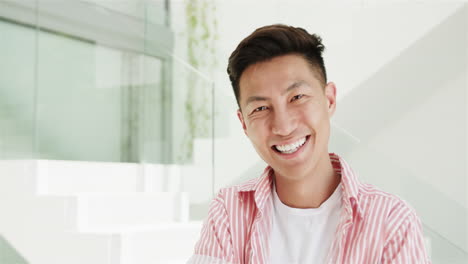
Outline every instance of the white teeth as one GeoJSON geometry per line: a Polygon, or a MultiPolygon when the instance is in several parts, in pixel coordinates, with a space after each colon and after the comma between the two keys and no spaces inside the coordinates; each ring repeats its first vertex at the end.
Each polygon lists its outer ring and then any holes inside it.
{"type": "Polygon", "coordinates": [[[285,145],[276,145],[275,148],[279,151],[283,153],[289,154],[294,152],[305,143],[306,139],[305,137],[293,143],[285,145]]]}

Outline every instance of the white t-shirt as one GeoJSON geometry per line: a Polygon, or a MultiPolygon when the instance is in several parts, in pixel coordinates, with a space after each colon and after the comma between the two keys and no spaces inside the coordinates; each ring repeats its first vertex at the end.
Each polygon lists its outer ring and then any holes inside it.
{"type": "Polygon", "coordinates": [[[272,231],[270,239],[270,263],[274,264],[317,263],[325,263],[328,252],[334,237],[335,232],[339,221],[342,203],[341,198],[342,197],[341,182],[334,192],[319,208],[301,209],[290,207],[282,203],[277,194],[275,186],[272,187],[273,197],[273,206],[274,210],[272,226],[272,231]]]}

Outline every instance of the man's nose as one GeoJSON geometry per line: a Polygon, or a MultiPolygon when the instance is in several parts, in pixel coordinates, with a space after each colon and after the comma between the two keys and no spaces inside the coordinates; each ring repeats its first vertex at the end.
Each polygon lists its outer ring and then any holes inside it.
{"type": "Polygon", "coordinates": [[[284,110],[280,110],[275,112],[274,111],[274,115],[272,125],[272,132],[277,135],[284,136],[290,135],[296,128],[297,126],[297,119],[294,114],[288,112],[288,111],[284,110]]]}

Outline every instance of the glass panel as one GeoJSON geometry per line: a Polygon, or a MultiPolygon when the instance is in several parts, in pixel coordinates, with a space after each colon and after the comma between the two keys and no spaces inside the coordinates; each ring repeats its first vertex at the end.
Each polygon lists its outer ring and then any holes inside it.
{"type": "Polygon", "coordinates": [[[11,264],[28,264],[28,263],[20,253],[0,234],[0,263],[11,264]]]}
{"type": "Polygon", "coordinates": [[[111,12],[117,12],[141,20],[145,20],[148,22],[161,25],[165,25],[167,17],[166,1],[162,0],[154,0],[150,1],[142,0],[113,1],[105,0],[83,0],[91,5],[109,10],[111,12]]]}
{"type": "Polygon", "coordinates": [[[144,1],[145,3],[146,21],[150,23],[161,25],[168,25],[168,23],[169,15],[167,11],[169,7],[167,6],[169,2],[170,1],[162,0],[158,0],[156,1],[144,1]]]}
{"type": "Polygon", "coordinates": [[[199,73],[185,63],[175,60],[173,68],[174,76],[172,86],[172,124],[173,128],[172,143],[174,149],[173,158],[177,164],[182,164],[182,190],[190,194],[190,220],[203,220],[208,210],[208,205],[213,197],[213,189],[214,179],[213,170],[214,142],[212,130],[213,130],[213,95],[214,83],[208,78],[199,73]]]}
{"type": "Polygon", "coordinates": [[[0,41],[0,99],[0,159],[14,159],[29,158],[33,157],[34,143],[34,96],[36,76],[35,71],[36,52],[35,43],[35,29],[0,19],[0,32],[2,32],[2,41],[0,41]]]}
{"type": "MultiPolygon", "coordinates": [[[[165,161],[163,138],[161,119],[165,114],[162,102],[164,89],[163,72],[164,58],[158,58],[146,54],[143,50],[139,53],[100,44],[93,40],[87,40],[81,37],[44,29],[38,32],[38,48],[37,61],[38,65],[37,122],[37,150],[40,158],[52,159],[133,162],[143,161],[159,163],[165,161]]],[[[132,32],[134,38],[141,40],[141,48],[145,45],[146,6],[144,1],[87,1],[91,8],[105,9],[110,13],[118,12],[135,18],[142,24],[136,28],[139,32],[132,32]]],[[[51,2],[45,1],[43,8],[62,8],[66,10],[72,9],[74,3],[65,1],[51,2]]],[[[38,21],[49,20],[48,14],[44,13],[38,21]]],[[[108,16],[115,19],[120,16],[108,16]]],[[[107,32],[99,34],[111,34],[107,32]]]]}
{"type": "MultiPolygon", "coordinates": [[[[137,162],[143,151],[140,144],[145,136],[160,137],[156,127],[144,127],[144,119],[160,115],[159,104],[161,88],[161,61],[151,57],[101,46],[62,35],[40,31],[38,47],[38,149],[41,158],[54,159],[137,162]]],[[[149,158],[157,161],[161,155],[153,151],[149,158]]]]}
{"type": "Polygon", "coordinates": [[[163,163],[165,160],[165,143],[163,121],[166,114],[163,103],[165,86],[162,74],[163,74],[163,62],[156,58],[148,56],[143,56],[143,64],[145,80],[145,83],[140,86],[142,91],[141,98],[142,101],[140,105],[143,106],[142,112],[143,111],[141,123],[142,127],[142,131],[140,143],[141,149],[141,156],[139,161],[158,163],[163,163]]]}
{"type": "MultiPolygon", "coordinates": [[[[171,119],[166,117],[168,107],[162,102],[164,90],[163,65],[170,65],[165,59],[102,45],[73,34],[80,33],[78,24],[72,34],[55,30],[48,10],[72,10],[75,3],[64,1],[44,1],[39,3],[41,12],[36,18],[29,19],[40,24],[44,21],[53,29],[45,28],[36,31],[36,27],[13,23],[9,20],[0,20],[1,33],[7,38],[0,45],[2,58],[0,66],[3,73],[0,77],[0,90],[4,99],[0,103],[0,158],[29,158],[33,157],[49,159],[138,162],[142,160],[154,162],[164,162],[171,159],[161,153],[168,153],[171,148],[162,137],[170,133],[162,128],[161,120],[171,119]]],[[[122,1],[121,5],[132,6],[127,11],[142,21],[141,32],[132,32],[133,36],[141,40],[141,47],[145,46],[145,19],[148,19],[145,4],[141,1],[130,2],[122,1]]],[[[34,10],[35,4],[24,2],[16,8],[21,12],[34,10]]],[[[163,2],[154,2],[153,9],[163,2]]],[[[153,55],[159,49],[152,47],[153,55]]],[[[108,12],[115,12],[112,8],[108,12]]]]}
{"type": "MultiPolygon", "coordinates": [[[[0,112],[0,158],[23,158],[142,163],[140,168],[162,168],[157,174],[145,173],[137,176],[137,191],[187,193],[189,197],[183,195],[177,196],[177,205],[169,209],[179,212],[179,221],[175,220],[171,224],[191,226],[188,220],[201,220],[213,195],[213,82],[182,61],[173,59],[170,46],[158,47],[167,42],[145,35],[158,36],[162,21],[167,21],[163,1],[147,4],[142,1],[100,4],[96,5],[96,9],[122,13],[145,21],[145,28],[138,25],[132,28],[145,30],[132,34],[132,39],[148,49],[143,51],[112,44],[113,35],[102,42],[97,39],[89,39],[95,34],[115,33],[87,27],[84,38],[80,33],[80,21],[63,19],[67,27],[47,27],[60,20],[47,12],[51,10],[69,10],[76,6],[67,1],[38,1],[41,15],[35,20],[44,27],[18,25],[10,22],[0,21],[0,31],[8,40],[0,42],[0,69],[4,73],[0,77],[0,112]],[[152,176],[162,180],[150,186],[152,176]],[[140,175],[145,179],[140,187],[140,175]],[[70,33],[67,28],[76,29],[70,33]]],[[[25,245],[18,244],[16,250],[0,235],[0,259],[19,264],[23,261],[20,253],[25,245]]],[[[37,197],[32,191],[27,193],[31,200],[54,200],[61,204],[62,197],[37,197]]],[[[12,234],[27,244],[33,244],[37,237],[12,234]]],[[[121,252],[113,249],[103,256],[117,259],[121,252]]],[[[67,255],[55,255],[43,250],[44,258],[61,258],[67,255]]],[[[91,2],[79,5],[81,11],[87,10],[86,5],[95,5],[91,2]]],[[[153,256],[142,255],[142,259],[159,261],[153,256]]],[[[169,30],[162,30],[168,39],[173,37],[169,30]]],[[[39,188],[34,181],[30,181],[31,189],[39,188]]],[[[76,234],[85,239],[92,234],[76,234]]],[[[56,238],[49,243],[62,242],[56,238]]],[[[57,226],[60,235],[62,226],[57,226]]],[[[40,182],[45,186],[50,182],[40,182]]],[[[52,215],[51,209],[46,215],[52,215]]],[[[194,239],[193,234],[187,239],[194,239]]]]}

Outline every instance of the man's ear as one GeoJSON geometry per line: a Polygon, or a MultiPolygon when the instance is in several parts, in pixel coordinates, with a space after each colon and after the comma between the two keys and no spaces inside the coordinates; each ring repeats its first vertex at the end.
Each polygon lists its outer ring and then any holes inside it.
{"type": "Polygon", "coordinates": [[[331,118],[333,115],[336,109],[336,86],[333,82],[329,82],[325,87],[325,95],[327,99],[327,103],[329,116],[331,118]]]}
{"type": "Polygon", "coordinates": [[[237,110],[237,115],[242,125],[242,127],[246,136],[248,136],[246,127],[245,122],[243,118],[243,117],[242,113],[240,109],[237,110]]]}

